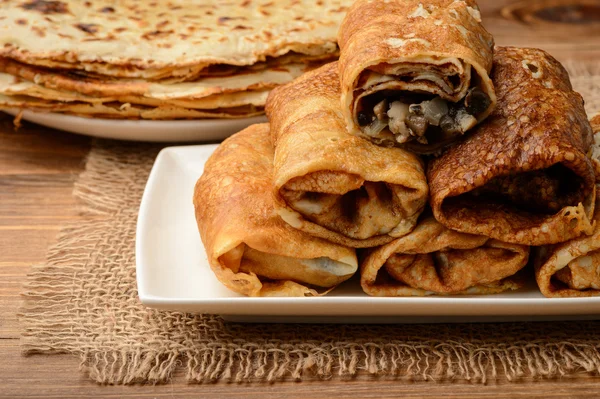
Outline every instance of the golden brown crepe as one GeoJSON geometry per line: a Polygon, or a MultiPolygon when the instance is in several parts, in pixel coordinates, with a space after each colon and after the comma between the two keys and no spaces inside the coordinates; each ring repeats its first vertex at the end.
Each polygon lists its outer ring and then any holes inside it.
{"type": "Polygon", "coordinates": [[[401,146],[417,153],[434,153],[455,140],[489,115],[495,105],[496,97],[489,75],[492,65],[493,38],[482,26],[478,7],[474,0],[434,0],[425,2],[418,0],[358,0],[350,9],[342,23],[338,36],[340,50],[341,97],[343,114],[350,132],[385,146],[401,146]]]}
{"type": "Polygon", "coordinates": [[[205,164],[204,172],[196,184],[194,195],[194,202],[197,222],[211,268],[219,280],[233,291],[250,296],[311,296],[330,289],[353,275],[357,269],[357,258],[354,250],[313,237],[289,226],[275,212],[272,195],[272,167],[273,153],[269,138],[269,124],[259,124],[251,126],[223,142],[205,164]]]}
{"type": "MultiPolygon", "coordinates": [[[[534,259],[537,283],[543,295],[547,297],[569,297],[596,296],[600,295],[600,200],[597,198],[594,220],[594,233],[590,236],[583,236],[560,244],[539,248],[534,259]]],[[[592,161],[596,168],[596,182],[600,185],[600,133],[600,113],[591,119],[595,142],[592,149],[592,161]]]]}
{"type": "MultiPolygon", "coordinates": [[[[589,236],[585,235],[560,244],[541,247],[537,249],[534,259],[537,283],[543,295],[547,297],[575,297],[600,295],[600,212],[596,212],[594,219],[595,227],[593,234],[589,236]]],[[[600,203],[595,204],[598,208],[600,203]]]]}
{"type": "Polygon", "coordinates": [[[62,102],[40,99],[28,96],[7,96],[0,94],[0,108],[15,109],[31,109],[37,112],[50,112],[68,114],[83,117],[113,119],[133,119],[162,120],[216,118],[224,119],[245,118],[260,115],[264,113],[263,107],[251,105],[244,105],[233,107],[202,109],[181,107],[167,104],[156,106],[149,106],[127,103],[114,102],[102,103],[92,103],[76,101],[62,102]]]}
{"type": "Polygon", "coordinates": [[[414,226],[426,203],[428,189],[422,162],[418,156],[399,148],[383,148],[347,133],[339,105],[339,87],[338,66],[336,62],[324,66],[274,90],[267,100],[266,111],[271,123],[271,133],[275,151],[273,184],[275,192],[277,210],[283,219],[292,226],[311,234],[341,244],[354,247],[370,247],[383,244],[408,233],[414,226]]]}
{"type": "Polygon", "coordinates": [[[504,243],[487,237],[456,232],[444,227],[431,216],[426,216],[411,233],[374,250],[361,263],[361,285],[366,294],[377,296],[420,296],[438,294],[490,294],[519,288],[523,284],[523,279],[514,275],[528,263],[529,247],[521,245],[504,243]]]}
{"type": "Polygon", "coordinates": [[[593,213],[595,193],[594,170],[588,155],[591,151],[592,135],[580,95],[572,90],[568,75],[560,63],[542,50],[507,47],[497,47],[495,53],[493,77],[498,97],[498,104],[493,114],[463,141],[451,148],[428,165],[428,177],[431,193],[430,202],[436,219],[449,228],[463,232],[491,237],[502,241],[530,245],[541,245],[561,242],[592,232],[591,218],[593,213]]]}
{"type": "MultiPolygon", "coordinates": [[[[227,94],[265,89],[269,89],[292,80],[306,71],[314,68],[310,64],[301,62],[249,71],[245,73],[224,76],[206,77],[190,82],[165,81],[154,82],[138,79],[117,79],[99,76],[89,76],[85,73],[54,70],[26,65],[6,58],[0,58],[0,71],[3,72],[3,87],[10,83],[27,83],[47,90],[50,95],[52,91],[78,93],[84,101],[88,97],[98,98],[109,97],[122,97],[126,96],[165,101],[174,100],[197,100],[220,94],[227,94]],[[14,82],[9,81],[4,74],[12,75],[14,82]]],[[[43,97],[53,99],[51,95],[43,97]]]]}
{"type": "Polygon", "coordinates": [[[277,67],[263,69],[238,75],[209,77],[192,82],[150,82],[138,79],[109,79],[97,77],[87,77],[79,73],[55,71],[29,66],[10,60],[0,58],[0,74],[0,108],[27,108],[95,117],[139,119],[241,118],[262,114],[269,90],[278,85],[286,83],[310,69],[314,69],[318,65],[299,63],[293,63],[277,67]]]}
{"type": "MultiPolygon", "coordinates": [[[[58,90],[28,81],[7,73],[0,73],[0,94],[11,97],[26,96],[36,100],[44,100],[58,104],[75,103],[104,104],[113,102],[126,103],[149,106],[174,106],[184,108],[207,110],[221,108],[229,108],[238,106],[253,105],[259,107],[263,107],[269,92],[269,88],[276,86],[278,82],[262,82],[258,88],[236,89],[229,92],[225,90],[211,94],[189,97],[183,92],[181,97],[171,91],[157,95],[156,90],[152,96],[138,95],[129,95],[117,90],[112,95],[101,95],[97,93],[93,95],[83,94],[76,91],[62,89],[58,90]]],[[[293,78],[295,74],[284,74],[279,76],[284,83],[293,78]]],[[[304,71],[300,69],[293,72],[298,76],[304,71]]]]}

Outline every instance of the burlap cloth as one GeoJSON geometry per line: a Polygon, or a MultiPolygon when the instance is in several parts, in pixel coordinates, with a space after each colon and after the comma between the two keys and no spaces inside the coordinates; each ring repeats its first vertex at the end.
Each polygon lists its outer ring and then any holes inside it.
{"type": "MultiPolygon", "coordinates": [[[[103,383],[161,382],[169,379],[177,367],[183,367],[189,381],[267,381],[312,376],[348,378],[360,372],[403,378],[438,380],[461,379],[482,382],[498,379],[518,380],[523,377],[553,377],[583,372],[600,373],[600,322],[570,322],[406,325],[250,325],[226,323],[218,316],[159,311],[143,307],[137,298],[134,245],[137,211],[148,174],[159,148],[155,146],[104,141],[96,141],[89,155],[86,168],[76,183],[74,193],[83,203],[84,220],[63,230],[57,243],[48,253],[47,263],[33,268],[25,289],[22,313],[23,334],[22,345],[25,353],[64,352],[79,355],[83,368],[93,380],[103,383]]],[[[586,98],[588,112],[600,109],[600,73],[571,65],[573,84],[586,98]]]]}

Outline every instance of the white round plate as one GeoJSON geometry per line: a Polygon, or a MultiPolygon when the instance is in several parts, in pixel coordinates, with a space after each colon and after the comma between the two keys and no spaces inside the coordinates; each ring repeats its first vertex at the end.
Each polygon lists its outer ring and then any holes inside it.
{"type": "MultiPolygon", "coordinates": [[[[239,131],[252,124],[266,122],[266,117],[262,116],[240,119],[212,119],[160,121],[146,120],[129,120],[88,118],[49,112],[37,112],[25,109],[21,119],[37,124],[73,133],[103,138],[152,142],[203,142],[221,140],[239,131]]],[[[21,110],[15,109],[2,110],[12,115],[16,115],[21,110]]]]}

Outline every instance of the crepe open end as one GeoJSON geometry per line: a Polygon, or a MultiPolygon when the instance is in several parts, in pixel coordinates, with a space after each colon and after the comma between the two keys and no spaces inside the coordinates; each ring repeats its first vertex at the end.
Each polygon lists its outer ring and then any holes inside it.
{"type": "Polygon", "coordinates": [[[516,275],[527,263],[529,255],[529,247],[522,245],[505,243],[486,237],[452,231],[439,223],[430,215],[421,220],[412,232],[370,252],[361,263],[361,285],[365,293],[375,296],[420,296],[442,294],[491,294],[519,288],[524,284],[523,276],[516,275]]]}
{"type": "Polygon", "coordinates": [[[437,154],[445,147],[460,138],[492,112],[496,102],[494,87],[489,75],[492,67],[493,38],[483,27],[478,7],[474,1],[435,0],[424,2],[417,0],[357,0],[350,9],[341,26],[338,36],[340,48],[341,105],[346,124],[351,133],[385,146],[400,146],[420,154],[437,154]]]}
{"type": "Polygon", "coordinates": [[[387,148],[378,146],[348,133],[340,111],[338,63],[335,62],[303,75],[294,81],[271,92],[267,101],[266,111],[271,123],[271,136],[274,147],[274,171],[273,182],[276,208],[282,217],[291,225],[310,234],[344,245],[360,248],[380,245],[406,234],[412,230],[427,201],[428,189],[422,160],[414,154],[400,148],[387,148]]]}

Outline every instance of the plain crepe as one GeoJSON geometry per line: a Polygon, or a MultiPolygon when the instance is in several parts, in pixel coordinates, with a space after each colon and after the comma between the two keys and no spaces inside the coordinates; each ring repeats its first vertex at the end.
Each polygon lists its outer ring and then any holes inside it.
{"type": "Polygon", "coordinates": [[[245,117],[261,113],[269,90],[275,86],[290,81],[303,72],[337,57],[336,33],[350,0],[285,0],[274,2],[262,2],[247,0],[188,2],[179,0],[157,0],[150,2],[127,0],[114,1],[40,0],[8,0],[0,4],[0,92],[0,107],[31,108],[95,117],[167,119],[214,117],[219,118],[245,117]]]}

